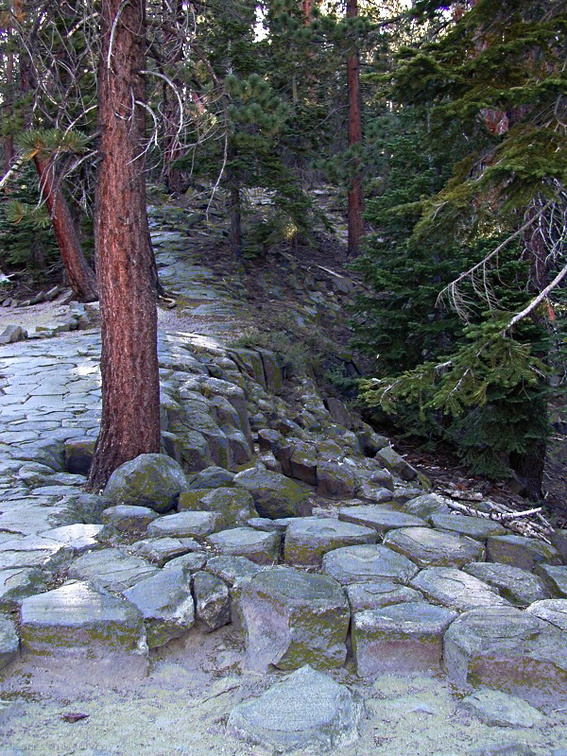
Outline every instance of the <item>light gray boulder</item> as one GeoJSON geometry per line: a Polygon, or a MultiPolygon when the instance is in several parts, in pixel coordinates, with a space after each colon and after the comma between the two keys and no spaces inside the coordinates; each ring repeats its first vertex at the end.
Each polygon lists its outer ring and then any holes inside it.
{"type": "Polygon", "coordinates": [[[100,543],[97,538],[101,533],[104,526],[100,524],[84,524],[78,523],[71,525],[63,526],[45,531],[39,534],[42,537],[58,541],[72,548],[75,554],[81,554],[87,551],[100,547],[100,543]]]}
{"type": "Polygon", "coordinates": [[[50,574],[39,567],[34,568],[28,567],[17,567],[0,570],[0,608],[11,611],[17,609],[20,605],[23,598],[40,592],[46,589],[46,584],[50,574]]]}
{"type": "Polygon", "coordinates": [[[211,512],[201,511],[184,511],[177,513],[163,516],[155,520],[148,525],[147,532],[148,537],[171,537],[175,538],[192,537],[204,537],[211,534],[215,529],[218,517],[211,512]]]}
{"type": "Polygon", "coordinates": [[[498,562],[472,562],[463,568],[465,572],[490,585],[515,606],[524,607],[536,601],[548,598],[552,595],[541,578],[532,573],[514,566],[498,562]]]}
{"type": "Polygon", "coordinates": [[[278,561],[281,536],[277,531],[267,532],[245,527],[240,527],[214,533],[207,538],[208,542],[222,553],[233,556],[243,556],[258,564],[268,565],[278,561]]]}
{"type": "Polygon", "coordinates": [[[245,525],[248,519],[257,515],[252,494],[243,487],[231,486],[233,487],[220,487],[207,492],[200,496],[193,508],[214,514],[217,519],[216,525],[217,529],[226,529],[245,525]]]}
{"type": "Polygon", "coordinates": [[[121,592],[156,572],[158,568],[148,563],[145,559],[127,554],[115,548],[109,548],[86,553],[74,561],[69,568],[69,577],[90,583],[94,588],[99,589],[121,592]]]}
{"type": "Polygon", "coordinates": [[[179,637],[193,626],[195,618],[195,609],[191,589],[191,579],[180,566],[165,570],[161,570],[123,592],[124,597],[136,607],[144,619],[148,646],[150,649],[162,646],[174,638],[179,637]]]}
{"type": "Polygon", "coordinates": [[[231,622],[231,603],[229,589],[223,580],[208,572],[197,572],[193,578],[193,590],[196,608],[196,618],[205,632],[211,632],[231,622]]]}
{"type": "Polygon", "coordinates": [[[567,599],[543,599],[535,602],[528,607],[527,611],[539,618],[546,621],[567,633],[567,599]]]}
{"type": "Polygon", "coordinates": [[[521,611],[512,607],[482,607],[465,613],[451,624],[444,637],[444,663],[453,681],[465,690],[472,685],[484,685],[516,695],[535,706],[548,705],[552,702],[555,707],[564,705],[567,700],[567,634],[530,613],[521,611]]]}
{"type": "Polygon", "coordinates": [[[185,573],[192,574],[204,568],[207,561],[207,553],[200,551],[195,551],[177,556],[163,564],[163,569],[168,569],[180,567],[184,570],[185,573]]]}
{"type": "Polygon", "coordinates": [[[354,465],[330,460],[318,460],[316,468],[316,475],[317,493],[322,496],[335,498],[338,497],[349,497],[354,495],[356,491],[360,488],[361,482],[360,478],[354,465]]]}
{"type": "Polygon", "coordinates": [[[157,537],[159,538],[150,538],[135,542],[129,548],[129,552],[134,555],[142,558],[161,568],[171,560],[191,552],[200,550],[201,546],[198,542],[191,538],[157,537]]]}
{"type": "Polygon", "coordinates": [[[282,670],[296,669],[307,663],[318,669],[324,669],[341,666],[346,658],[346,640],[349,626],[350,612],[346,596],[338,583],[326,575],[310,574],[286,568],[274,568],[262,571],[243,583],[239,603],[245,638],[247,664],[250,668],[263,671],[271,664],[282,670]]]}
{"type": "Polygon", "coordinates": [[[486,518],[468,516],[457,514],[453,514],[433,513],[430,518],[431,523],[435,528],[445,530],[470,537],[479,540],[484,540],[489,536],[506,534],[506,529],[499,523],[486,518]]]}
{"type": "Polygon", "coordinates": [[[375,456],[375,459],[392,474],[406,481],[412,481],[418,477],[417,471],[399,454],[392,448],[392,447],[388,446],[379,450],[375,456]]]}
{"type": "Polygon", "coordinates": [[[560,566],[552,564],[538,563],[535,567],[535,573],[541,577],[552,594],[559,596],[563,598],[567,598],[567,567],[562,565],[560,566]]]}
{"type": "Polygon", "coordinates": [[[234,477],[234,473],[226,469],[216,466],[210,466],[189,477],[188,485],[190,489],[217,488],[223,486],[228,486],[232,485],[234,477]]]}
{"type": "Polygon", "coordinates": [[[35,655],[57,657],[72,656],[83,660],[86,648],[89,652],[89,657],[115,652],[144,655],[148,652],[142,616],[136,607],[122,597],[113,596],[103,591],[98,591],[84,582],[72,582],[54,590],[24,599],[20,610],[20,622],[22,646],[25,651],[35,655]]]}
{"type": "Polygon", "coordinates": [[[403,556],[381,545],[374,544],[343,547],[332,551],[324,555],[322,563],[322,569],[324,573],[332,577],[344,586],[351,583],[372,582],[383,579],[387,579],[401,583],[407,583],[419,571],[415,564],[403,556]]]}
{"type": "Polygon", "coordinates": [[[174,460],[164,454],[142,454],[117,468],[112,474],[104,490],[104,496],[115,504],[125,504],[148,507],[153,510],[160,513],[166,512],[175,506],[181,492],[189,489],[182,467],[174,460]]]}
{"type": "Polygon", "coordinates": [[[376,531],[370,528],[330,518],[310,517],[292,520],[286,529],[284,545],[284,557],[285,561],[292,564],[313,565],[320,564],[324,554],[335,549],[346,546],[376,542],[378,538],[376,531]]]}
{"type": "MultiPolygon", "coordinates": [[[[425,519],[436,513],[445,514],[450,514],[451,511],[445,498],[437,494],[421,494],[406,500],[403,506],[403,511],[409,514],[425,519]]],[[[403,500],[408,492],[402,489],[401,493],[403,500]]]]}
{"type": "Polygon", "coordinates": [[[242,471],[235,476],[234,483],[248,490],[252,494],[257,513],[262,517],[273,519],[308,515],[312,512],[308,502],[309,488],[283,475],[256,466],[250,469],[242,471]]]}
{"type": "Polygon", "coordinates": [[[483,545],[474,539],[429,528],[413,527],[390,531],[383,540],[383,544],[410,559],[421,568],[432,566],[461,567],[468,563],[482,558],[484,551],[483,545]]]}
{"type": "Polygon", "coordinates": [[[443,634],[452,621],[457,617],[457,612],[421,601],[404,603],[355,613],[352,620],[352,641],[357,671],[361,677],[371,677],[383,674],[417,672],[434,669],[441,669],[443,634]]]}
{"type": "Polygon", "coordinates": [[[298,749],[302,752],[314,748],[328,750],[350,745],[358,739],[358,729],[364,709],[361,698],[346,687],[334,681],[330,676],[316,671],[306,665],[271,687],[258,698],[238,705],[231,712],[228,722],[228,733],[275,750],[279,753],[298,749]]]}
{"type": "Polygon", "coordinates": [[[508,606],[509,602],[493,590],[490,586],[473,576],[455,568],[445,567],[431,567],[421,571],[410,583],[412,587],[422,592],[427,599],[433,602],[461,612],[481,606],[508,606]]]}
{"type": "Polygon", "coordinates": [[[43,537],[39,535],[29,535],[29,536],[14,538],[0,543],[0,570],[29,567],[52,571],[70,562],[73,557],[74,553],[72,548],[58,540],[43,537]]]}

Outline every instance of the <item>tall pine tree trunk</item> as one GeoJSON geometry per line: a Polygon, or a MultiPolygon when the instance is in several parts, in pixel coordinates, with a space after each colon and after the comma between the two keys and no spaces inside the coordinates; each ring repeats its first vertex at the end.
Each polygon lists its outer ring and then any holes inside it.
{"type": "MultiPolygon", "coordinates": [[[[358,51],[356,47],[347,60],[348,110],[348,142],[349,148],[362,144],[362,121],[358,51]]],[[[351,179],[348,194],[348,255],[353,258],[359,254],[360,242],[364,232],[363,222],[364,202],[361,173],[357,170],[356,175],[351,179]]],[[[357,0],[347,0],[347,18],[356,18],[358,14],[357,0]]],[[[356,168],[361,170],[361,166],[357,164],[356,168]]]]}
{"type": "Polygon", "coordinates": [[[101,161],[98,170],[96,191],[95,246],[101,313],[102,347],[101,366],[103,395],[101,427],[89,476],[89,486],[95,490],[105,485],[112,472],[123,463],[143,453],[160,452],[159,378],[157,352],[157,318],[153,258],[149,237],[146,210],[144,140],[144,81],[141,72],[145,68],[146,46],[145,0],[101,0],[102,39],[99,75],[99,112],[101,161]]]}
{"type": "Polygon", "coordinates": [[[98,298],[95,274],[88,264],[83,252],[75,223],[65,197],[59,187],[53,164],[37,154],[34,158],[34,163],[39,179],[40,190],[49,212],[53,229],[71,288],[78,299],[88,302],[94,301],[98,298]]]}

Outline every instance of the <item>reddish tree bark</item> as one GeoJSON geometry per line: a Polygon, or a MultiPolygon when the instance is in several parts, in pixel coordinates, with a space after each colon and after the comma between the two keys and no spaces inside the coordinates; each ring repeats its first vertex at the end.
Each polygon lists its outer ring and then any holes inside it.
{"type": "Polygon", "coordinates": [[[144,81],[141,72],[145,68],[146,46],[146,27],[145,4],[144,0],[101,0],[102,41],[99,74],[99,122],[101,133],[100,149],[101,157],[97,176],[95,226],[95,246],[101,315],[102,345],[101,365],[102,383],[102,414],[100,431],[89,476],[89,487],[96,490],[104,486],[113,471],[123,463],[143,453],[160,452],[159,378],[157,352],[157,314],[154,290],[153,256],[149,239],[146,209],[144,139],[144,81]]]}
{"type": "Polygon", "coordinates": [[[65,197],[60,189],[53,165],[46,159],[36,155],[33,160],[38,174],[40,189],[50,215],[53,229],[71,288],[78,299],[88,302],[94,301],[98,298],[95,274],[88,264],[83,252],[75,223],[65,197]]]}
{"type": "MultiPolygon", "coordinates": [[[[359,71],[359,57],[357,49],[347,58],[348,110],[348,145],[351,147],[362,144],[362,118],[359,71]]],[[[353,257],[359,255],[360,241],[364,233],[363,219],[364,201],[361,175],[357,174],[351,180],[348,195],[348,255],[353,257]]],[[[358,14],[358,7],[357,0],[347,0],[347,18],[356,18],[358,14]]]]}

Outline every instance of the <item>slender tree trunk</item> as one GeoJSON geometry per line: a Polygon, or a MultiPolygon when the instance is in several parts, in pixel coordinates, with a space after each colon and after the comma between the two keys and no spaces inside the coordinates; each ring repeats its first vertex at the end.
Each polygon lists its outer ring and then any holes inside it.
{"type": "Polygon", "coordinates": [[[88,264],[83,252],[75,223],[65,197],[59,187],[54,167],[48,160],[36,155],[33,160],[38,174],[40,189],[50,215],[53,229],[69,281],[71,287],[76,297],[84,302],[94,301],[98,298],[95,274],[88,264]]]}
{"type": "Polygon", "coordinates": [[[101,313],[102,347],[101,364],[103,400],[101,426],[88,483],[92,490],[104,486],[114,470],[123,463],[143,453],[160,452],[159,378],[157,352],[157,314],[154,290],[153,256],[149,239],[146,209],[144,139],[144,81],[141,72],[145,67],[146,45],[145,1],[101,0],[102,41],[99,74],[99,122],[102,135],[100,144],[101,160],[98,171],[96,191],[95,244],[101,313]]]}
{"type": "MultiPolygon", "coordinates": [[[[348,142],[349,148],[362,144],[362,119],[359,70],[359,56],[356,49],[347,59],[348,106],[348,142]]],[[[351,180],[348,195],[348,256],[353,257],[359,255],[360,241],[364,233],[363,221],[364,201],[361,174],[357,173],[351,180]]],[[[358,14],[357,0],[347,0],[347,18],[355,18],[358,14]]],[[[356,168],[361,168],[358,164],[356,168]]]]}

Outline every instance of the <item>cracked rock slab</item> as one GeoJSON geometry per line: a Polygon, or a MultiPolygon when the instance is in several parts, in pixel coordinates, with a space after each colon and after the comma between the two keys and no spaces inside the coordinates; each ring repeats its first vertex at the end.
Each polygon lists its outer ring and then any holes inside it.
{"type": "Polygon", "coordinates": [[[69,570],[69,577],[89,582],[96,588],[117,592],[121,592],[156,572],[158,568],[150,564],[146,560],[136,556],[130,556],[117,549],[109,548],[85,554],[73,562],[69,570]]]}
{"type": "Polygon", "coordinates": [[[551,598],[551,594],[542,579],[532,573],[514,566],[497,562],[474,562],[463,567],[465,572],[481,580],[496,589],[500,594],[514,605],[524,608],[535,601],[551,598]]]}
{"type": "Polygon", "coordinates": [[[420,591],[431,601],[461,612],[481,606],[508,606],[509,602],[493,590],[490,586],[473,576],[454,568],[446,567],[432,567],[421,571],[410,583],[412,587],[420,591]]]}
{"type": "Polygon", "coordinates": [[[358,737],[358,728],[363,712],[363,704],[361,698],[347,687],[336,682],[328,675],[318,672],[306,665],[287,677],[284,681],[275,684],[257,699],[239,704],[232,710],[228,722],[228,732],[249,741],[273,748],[280,752],[301,749],[322,748],[327,750],[349,745],[355,742],[358,737]]]}
{"type": "Polygon", "coordinates": [[[377,580],[386,579],[401,583],[407,583],[417,573],[418,569],[415,564],[405,557],[381,545],[369,544],[339,548],[324,554],[322,571],[344,585],[352,583],[373,582],[377,580]]]}
{"type": "Polygon", "coordinates": [[[544,717],[538,710],[519,698],[505,693],[487,688],[483,688],[463,698],[461,705],[463,709],[473,714],[484,723],[490,726],[501,727],[518,727],[531,728],[543,722],[544,717]]]}
{"type": "Polygon", "coordinates": [[[420,518],[404,513],[398,511],[388,506],[372,505],[361,505],[363,506],[342,507],[339,511],[339,519],[344,521],[366,526],[375,529],[379,534],[384,535],[390,530],[401,528],[422,526],[427,528],[427,523],[420,518]]]}
{"type": "Polygon", "coordinates": [[[396,530],[388,533],[384,539],[383,544],[406,557],[422,568],[433,566],[456,567],[461,567],[470,562],[480,559],[484,552],[483,545],[475,540],[462,536],[429,528],[414,527],[396,530]]]}
{"type": "Polygon", "coordinates": [[[286,530],[284,546],[284,558],[286,562],[294,564],[311,565],[320,564],[324,554],[337,548],[359,544],[372,543],[378,540],[378,534],[373,529],[360,525],[329,518],[310,517],[292,520],[286,530]]]}

